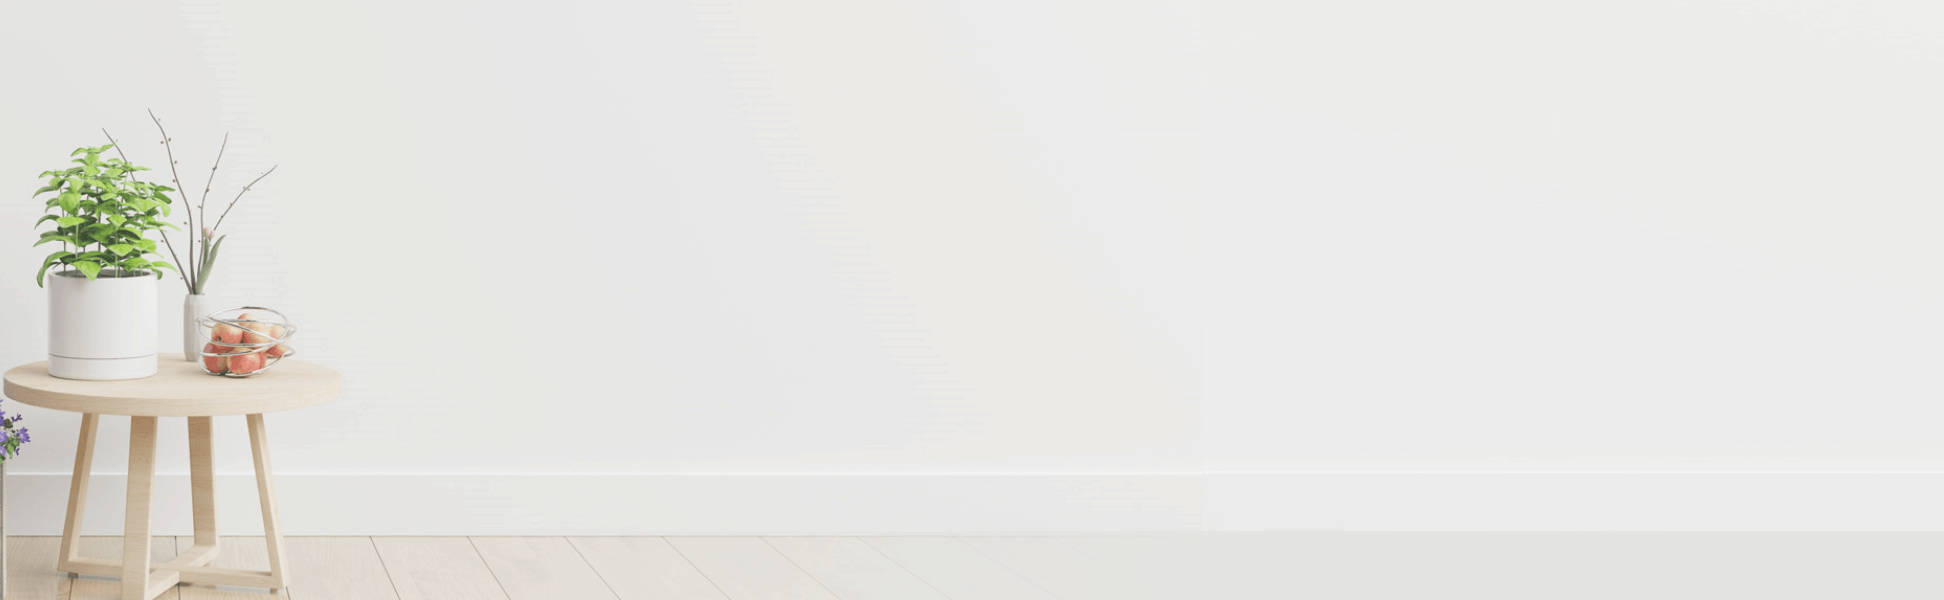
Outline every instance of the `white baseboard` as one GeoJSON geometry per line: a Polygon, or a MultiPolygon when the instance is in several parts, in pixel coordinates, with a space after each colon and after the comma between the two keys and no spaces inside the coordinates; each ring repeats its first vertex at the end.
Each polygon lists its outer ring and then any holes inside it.
{"type": "Polygon", "coordinates": [[[1944,531],[1944,471],[1669,472],[1368,472],[1211,473],[1204,476],[1204,524],[1214,531],[1944,531]]]}
{"type": "MultiPolygon", "coordinates": [[[[285,528],[291,535],[719,535],[1117,533],[1240,531],[1944,531],[1944,471],[1751,471],[1499,472],[1477,471],[1208,473],[1204,474],[562,474],[447,475],[291,474],[277,476],[285,528]]],[[[60,531],[69,479],[66,474],[14,473],[7,476],[7,532],[16,535],[55,535],[60,531]]],[[[219,526],[227,535],[253,535],[262,531],[252,475],[218,475],[219,526]]],[[[115,535],[120,532],[125,487],[122,475],[95,475],[84,534],[115,535]]],[[[154,518],[160,535],[186,535],[190,530],[186,474],[158,475],[154,518]]]]}
{"type": "MultiPolygon", "coordinates": [[[[873,474],[577,474],[448,475],[290,474],[276,476],[283,525],[288,535],[677,535],[989,533],[1060,532],[1193,532],[1201,527],[1199,476],[1191,474],[1003,474],[981,475],[873,474]]],[[[63,521],[70,475],[19,473],[7,475],[7,533],[14,535],[59,535],[63,521]]],[[[256,535],[262,532],[253,476],[246,474],[217,476],[219,528],[226,535],[256,535]]],[[[125,475],[94,475],[83,534],[118,536],[124,519],[125,475]]],[[[187,475],[162,473],[155,484],[154,525],[159,535],[187,535],[191,531],[187,475]]]]}

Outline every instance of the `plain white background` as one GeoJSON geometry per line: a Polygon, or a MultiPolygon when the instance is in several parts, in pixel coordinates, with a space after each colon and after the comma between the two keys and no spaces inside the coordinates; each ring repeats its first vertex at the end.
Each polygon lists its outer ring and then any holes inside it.
{"type": "MultiPolygon", "coordinates": [[[[1917,461],[1934,467],[1944,447],[1935,423],[1940,240],[1944,187],[1932,175],[1944,119],[1934,108],[1944,91],[1931,77],[1944,61],[1937,11],[1920,3],[1649,3],[1615,4],[1483,3],[1311,8],[1290,22],[1293,52],[1284,72],[1302,90],[1286,108],[1296,194],[1284,220],[1218,228],[1217,240],[1281,237],[1263,249],[1288,252],[1284,278],[1235,295],[1255,314],[1281,302],[1283,351],[1260,360],[1287,364],[1302,401],[1281,404],[1274,419],[1211,418],[1212,453],[1221,464],[1255,468],[1362,463],[1536,462],[1549,465],[1917,461]]],[[[1219,406],[1242,391],[1211,391],[1219,406]]]]}
{"type": "Polygon", "coordinates": [[[1210,228],[1212,306],[1250,320],[1214,328],[1209,344],[1207,450],[1212,471],[1249,473],[1211,483],[1209,515],[1232,526],[1343,529],[1934,529],[1944,455],[1938,377],[1944,184],[1939,182],[1944,16],[1932,3],[1706,2],[1307,3],[1282,18],[1286,95],[1258,148],[1286,150],[1281,205],[1254,204],[1247,219],[1214,219],[1210,228]],[[1274,273],[1258,270],[1264,256],[1280,257],[1274,273]]]}

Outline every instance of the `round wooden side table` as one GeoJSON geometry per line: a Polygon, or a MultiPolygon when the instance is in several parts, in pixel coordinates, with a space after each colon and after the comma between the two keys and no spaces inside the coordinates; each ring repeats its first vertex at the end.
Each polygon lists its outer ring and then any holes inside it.
{"type": "Polygon", "coordinates": [[[268,453],[263,414],[321,404],[340,394],[340,375],[329,367],[287,358],[264,373],[240,379],[208,375],[178,352],[158,355],[159,371],[149,378],[114,381],[84,381],[53,378],[44,361],[15,367],[4,374],[4,395],[29,405],[83,414],[59,558],[59,570],[70,573],[121,577],[123,600],[149,600],[181,582],[270,588],[273,593],[289,584],[268,453]],[[257,571],[209,567],[219,551],[216,522],[212,444],[212,416],[245,415],[255,464],[270,571],[257,571]],[[78,543],[90,475],[98,421],[103,414],[131,416],[124,550],[121,562],[80,556],[78,543]],[[168,562],[151,564],[150,541],[157,424],[158,417],[187,417],[195,545],[168,562]]]}

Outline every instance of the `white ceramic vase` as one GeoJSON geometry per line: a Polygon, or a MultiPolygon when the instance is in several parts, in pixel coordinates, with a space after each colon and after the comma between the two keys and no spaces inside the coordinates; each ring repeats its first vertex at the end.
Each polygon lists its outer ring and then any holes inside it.
{"type": "Polygon", "coordinates": [[[49,295],[49,374],[59,378],[90,380],[114,380],[142,378],[155,374],[157,369],[157,278],[152,275],[112,277],[113,270],[106,270],[92,282],[77,272],[49,273],[47,284],[49,295]]]}
{"type": "Polygon", "coordinates": [[[195,362],[199,359],[202,348],[206,341],[198,320],[212,312],[208,306],[208,297],[203,294],[189,294],[184,296],[183,309],[183,349],[185,361],[195,362]]]}

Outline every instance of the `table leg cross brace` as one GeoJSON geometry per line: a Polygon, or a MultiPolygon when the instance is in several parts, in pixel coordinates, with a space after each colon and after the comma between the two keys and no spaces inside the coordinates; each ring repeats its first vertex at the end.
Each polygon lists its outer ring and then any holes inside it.
{"type": "Polygon", "coordinates": [[[265,541],[271,568],[267,571],[231,569],[208,566],[221,550],[216,532],[211,417],[188,417],[192,497],[194,516],[195,544],[168,562],[153,565],[149,553],[157,421],[157,417],[131,417],[127,510],[122,561],[79,556],[79,535],[91,471],[99,414],[84,414],[78,441],[77,456],[59,557],[59,570],[73,574],[121,577],[123,600],[149,600],[181,582],[270,588],[272,594],[287,586],[282,534],[277,514],[262,413],[246,415],[264,520],[265,541]]]}

